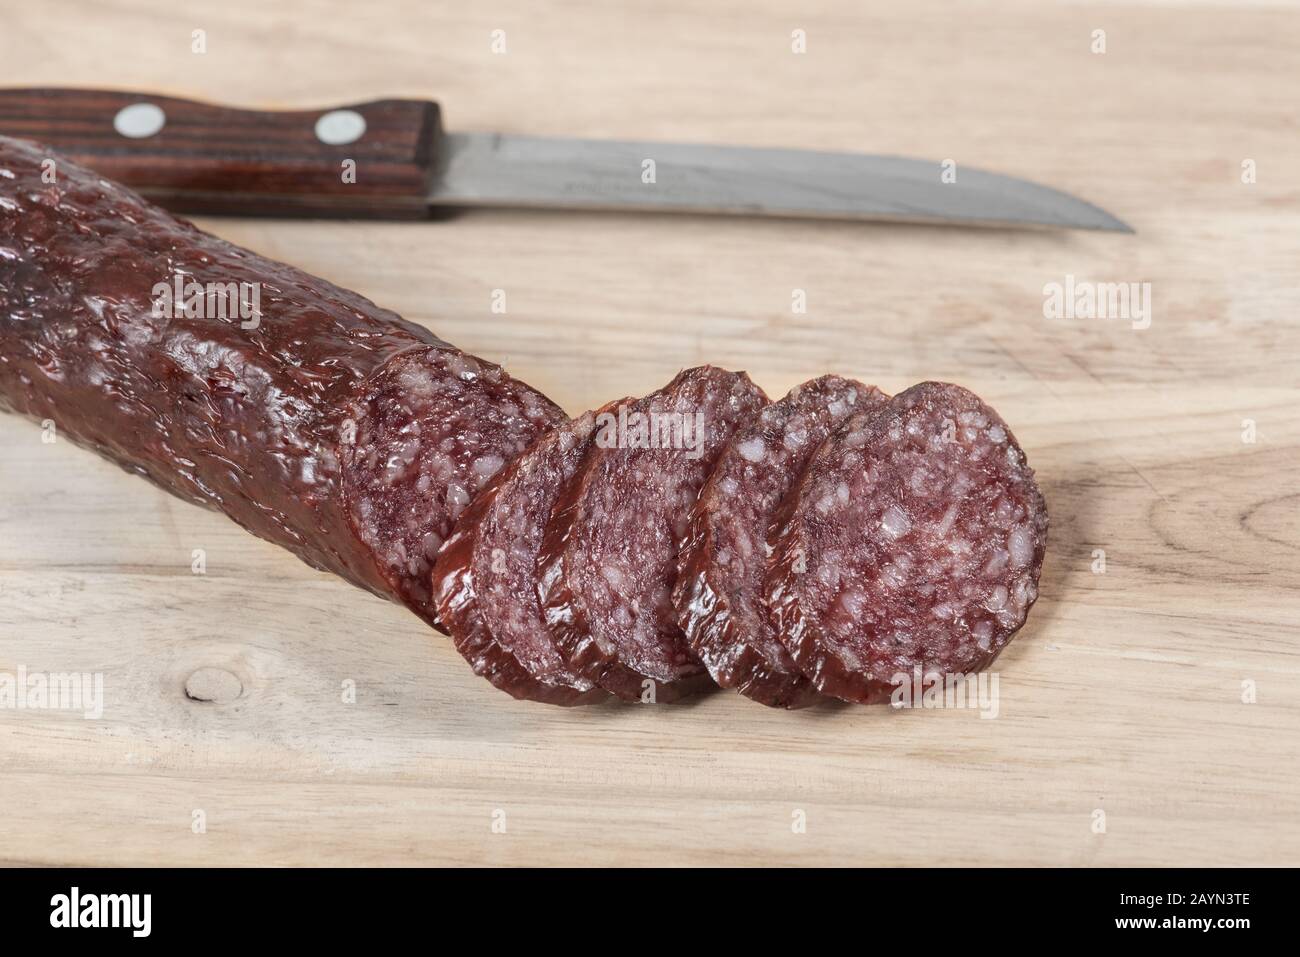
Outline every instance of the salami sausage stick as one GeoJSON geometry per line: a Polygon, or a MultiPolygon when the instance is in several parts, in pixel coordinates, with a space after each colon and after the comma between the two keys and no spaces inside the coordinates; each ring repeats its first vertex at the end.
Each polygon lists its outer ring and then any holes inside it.
{"type": "Polygon", "coordinates": [[[917,668],[923,675],[960,676],[988,666],[1022,625],[1036,598],[1048,527],[1047,509],[1025,456],[1004,421],[972,392],[949,383],[925,382],[900,393],[878,411],[853,415],[821,445],[807,466],[776,539],[767,574],[767,597],[780,637],[798,665],[821,693],[867,704],[885,700],[900,680],[911,680],[917,668]]]}
{"type": "Polygon", "coordinates": [[[431,622],[436,620],[428,582],[432,559],[476,491],[541,432],[565,419],[554,403],[493,365],[460,352],[427,331],[347,290],[208,235],[97,175],[29,142],[0,137],[0,407],[42,420],[50,419],[61,433],[183,498],[220,510],[254,534],[283,546],[308,563],[383,596],[400,599],[431,622]]]}

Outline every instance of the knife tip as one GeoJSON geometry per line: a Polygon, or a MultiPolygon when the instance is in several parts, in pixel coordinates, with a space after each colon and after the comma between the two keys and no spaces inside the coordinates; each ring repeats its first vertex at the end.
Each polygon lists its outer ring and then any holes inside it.
{"type": "Polygon", "coordinates": [[[1113,217],[1109,217],[1109,221],[1101,225],[1099,228],[1105,230],[1125,234],[1136,234],[1136,230],[1131,226],[1123,221],[1113,217]]]}
{"type": "Polygon", "coordinates": [[[1101,208],[1088,203],[1087,217],[1084,222],[1079,223],[1083,228],[1101,231],[1107,231],[1125,234],[1135,234],[1136,230],[1132,226],[1101,208]]]}

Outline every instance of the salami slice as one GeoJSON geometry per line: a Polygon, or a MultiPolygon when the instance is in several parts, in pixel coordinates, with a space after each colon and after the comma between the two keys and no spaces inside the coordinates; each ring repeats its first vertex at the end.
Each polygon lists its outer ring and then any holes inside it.
{"type": "Polygon", "coordinates": [[[923,382],[894,397],[881,411],[853,415],[814,453],[797,488],[788,517],[777,535],[765,589],[781,640],[819,691],[850,701],[871,702],[886,699],[900,676],[965,674],[988,666],[1022,625],[1035,599],[1049,523],[1046,508],[1024,454],[1001,418],[970,391],[948,383],[923,382]]]}
{"type": "Polygon", "coordinates": [[[755,420],[738,431],[722,453],[691,512],[688,535],[682,547],[673,603],[691,648],[720,686],[734,689],[756,701],[773,707],[798,708],[814,703],[820,696],[796,665],[772,627],[762,595],[768,552],[768,535],[781,504],[819,444],[850,414],[879,408],[888,398],[874,387],[830,374],[795,387],[786,397],[764,408],[755,420]]]}
{"type": "Polygon", "coordinates": [[[536,589],[536,566],[545,527],[559,493],[575,474],[595,436],[595,414],[590,412],[549,430],[477,496],[442,549],[433,572],[433,584],[440,620],[446,625],[458,650],[479,674],[514,697],[561,705],[582,705],[607,699],[609,694],[570,671],[556,647],[542,612],[536,589]]]}
{"type": "Polygon", "coordinates": [[[683,371],[664,388],[640,400],[611,404],[596,414],[597,435],[579,472],[564,490],[549,523],[538,566],[540,595],[547,620],[572,669],[623,699],[662,702],[674,700],[708,684],[707,672],[691,652],[677,623],[671,600],[679,546],[685,533],[687,515],[723,447],[737,428],[752,419],[768,400],[746,375],[706,366],[683,371]]]}
{"type": "Polygon", "coordinates": [[[406,599],[428,617],[407,560],[434,535],[444,535],[460,500],[545,427],[563,418],[560,411],[536,392],[354,293],[211,236],[35,143],[0,137],[0,407],[53,423],[58,435],[81,443],[180,497],[220,510],[254,534],[283,546],[306,562],[386,597],[406,599]],[[484,417],[474,423],[447,410],[458,401],[484,417]],[[45,161],[53,159],[56,181],[44,182],[45,161]]]}
{"type": "Polygon", "coordinates": [[[508,376],[500,367],[457,351],[428,349],[399,355],[366,380],[344,409],[342,459],[344,491],[354,531],[378,559],[393,593],[437,625],[430,578],[433,562],[456,522],[476,495],[504,466],[523,452],[539,434],[566,418],[546,397],[508,376]]]}

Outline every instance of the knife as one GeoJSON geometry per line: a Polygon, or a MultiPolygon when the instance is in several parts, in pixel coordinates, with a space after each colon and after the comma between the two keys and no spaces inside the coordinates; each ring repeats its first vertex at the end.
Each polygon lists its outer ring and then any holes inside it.
{"type": "Polygon", "coordinates": [[[698,213],[1006,227],[1072,228],[1132,232],[1131,228],[1102,209],[1063,192],[1022,179],[934,161],[892,156],[710,145],[547,138],[508,134],[444,132],[439,105],[426,100],[386,99],[321,110],[289,111],[248,110],[140,93],[67,89],[0,89],[0,134],[40,141],[173,210],[187,213],[401,219],[427,218],[439,211],[477,206],[698,213]]]}

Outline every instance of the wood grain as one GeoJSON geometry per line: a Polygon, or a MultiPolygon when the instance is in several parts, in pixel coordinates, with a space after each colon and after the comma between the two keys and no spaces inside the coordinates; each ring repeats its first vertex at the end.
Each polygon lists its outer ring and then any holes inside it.
{"type": "Polygon", "coordinates": [[[999,663],[1000,715],[831,708],[783,715],[721,693],[678,708],[603,707],[571,712],[516,703],[473,676],[448,643],[405,612],[301,566],[288,555],[12,417],[0,420],[0,669],[102,671],[106,701],[101,721],[53,711],[0,711],[0,856],[14,863],[467,863],[1278,864],[1300,862],[1300,524],[1295,476],[1300,465],[1300,263],[1299,10],[1287,4],[948,2],[524,4],[231,2],[201,13],[134,0],[24,7],[0,36],[0,84],[109,86],[283,109],[398,95],[442,102],[448,129],[887,151],[954,160],[1048,183],[1098,203],[1136,226],[1136,236],[484,211],[441,224],[336,224],[205,220],[219,234],[363,292],[537,385],[572,412],[660,385],[681,367],[706,360],[745,369],[773,395],[825,370],[857,375],[892,392],[924,377],[956,380],[982,393],[1012,425],[1039,475],[1054,520],[1039,605],[999,663]],[[1044,286],[1066,280],[1151,283],[1152,324],[1043,318],[1044,286]],[[200,668],[230,671],[242,691],[226,703],[187,698],[185,683],[200,668]],[[189,53],[194,28],[207,29],[208,54],[189,53]],[[191,574],[192,549],[206,550],[207,575],[191,574]],[[793,29],[807,31],[808,53],[790,53],[793,29]],[[1093,30],[1106,30],[1107,53],[1090,53],[1093,30]],[[807,292],[807,313],[791,313],[792,290],[807,292]],[[494,29],[505,30],[507,53],[491,53],[494,29]],[[191,832],[194,810],[206,812],[206,833],[191,832]]]}

